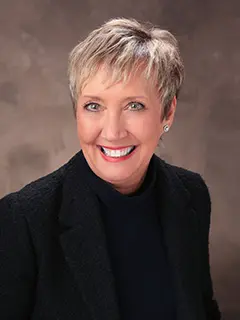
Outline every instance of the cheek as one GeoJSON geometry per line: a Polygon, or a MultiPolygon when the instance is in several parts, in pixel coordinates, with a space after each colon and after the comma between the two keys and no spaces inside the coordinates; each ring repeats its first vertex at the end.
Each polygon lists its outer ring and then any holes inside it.
{"type": "Polygon", "coordinates": [[[77,120],[77,130],[79,139],[81,143],[91,144],[97,137],[99,133],[99,130],[95,122],[95,124],[94,124],[85,117],[78,115],[77,120]]]}
{"type": "Polygon", "coordinates": [[[160,117],[158,114],[150,114],[147,116],[143,117],[137,121],[133,122],[131,126],[131,133],[136,136],[140,140],[143,142],[158,141],[162,132],[162,125],[160,117]]]}

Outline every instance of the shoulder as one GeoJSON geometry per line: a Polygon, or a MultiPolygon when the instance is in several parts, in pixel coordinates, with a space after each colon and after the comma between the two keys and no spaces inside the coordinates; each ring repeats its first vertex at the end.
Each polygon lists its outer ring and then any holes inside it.
{"type": "Polygon", "coordinates": [[[188,170],[181,167],[176,166],[172,165],[169,165],[179,178],[184,185],[190,195],[190,204],[194,209],[196,213],[196,218],[202,231],[202,234],[208,237],[209,229],[211,221],[211,206],[212,206],[210,194],[209,189],[206,183],[203,178],[199,173],[188,170]]]}
{"type": "Polygon", "coordinates": [[[165,162],[165,165],[167,169],[173,173],[170,174],[177,176],[179,180],[190,196],[190,205],[194,210],[196,214],[195,216],[203,233],[207,238],[211,221],[211,209],[212,205],[211,200],[209,189],[205,181],[202,176],[198,173],[181,167],[169,164],[165,162]]]}
{"type": "Polygon", "coordinates": [[[204,179],[199,173],[180,167],[174,165],[166,164],[172,168],[172,169],[182,182],[191,194],[203,194],[206,196],[209,192],[208,193],[208,188],[204,179]]]}
{"type": "Polygon", "coordinates": [[[198,173],[176,165],[170,164],[161,159],[158,158],[159,167],[161,167],[164,171],[168,172],[169,178],[178,183],[177,187],[181,186],[186,189],[189,194],[191,199],[192,205],[199,207],[204,206],[205,210],[210,210],[211,204],[209,189],[203,177],[198,173]]]}
{"type": "Polygon", "coordinates": [[[62,186],[64,180],[65,172],[69,164],[69,162],[53,172],[34,181],[28,184],[21,189],[15,192],[9,194],[0,199],[0,218],[9,213],[12,217],[16,217],[20,215],[24,216],[28,218],[34,215],[38,212],[42,214],[46,213],[55,207],[61,198],[61,194],[62,186]]]}
{"type": "Polygon", "coordinates": [[[211,204],[209,189],[204,179],[199,173],[180,167],[172,165],[171,166],[173,170],[174,170],[176,174],[182,182],[191,195],[192,198],[199,206],[202,202],[202,205],[206,205],[210,206],[211,204]]]}

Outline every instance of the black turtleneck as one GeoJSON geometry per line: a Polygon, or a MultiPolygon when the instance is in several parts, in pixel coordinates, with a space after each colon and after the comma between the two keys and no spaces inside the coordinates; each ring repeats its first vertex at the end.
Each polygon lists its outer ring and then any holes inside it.
{"type": "Polygon", "coordinates": [[[155,320],[175,320],[175,308],[170,276],[162,241],[160,225],[158,219],[161,209],[156,207],[155,180],[156,182],[156,170],[153,157],[150,162],[144,182],[138,191],[130,195],[124,195],[115,190],[112,186],[95,175],[86,163],[88,181],[92,189],[98,197],[100,203],[101,213],[105,227],[108,247],[110,257],[113,271],[115,277],[121,317],[122,320],[144,320],[148,319],[155,320]]]}

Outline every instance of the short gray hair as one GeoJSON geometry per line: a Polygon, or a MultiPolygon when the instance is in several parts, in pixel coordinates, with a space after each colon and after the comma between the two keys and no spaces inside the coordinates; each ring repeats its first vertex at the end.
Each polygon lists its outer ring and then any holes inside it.
{"type": "Polygon", "coordinates": [[[101,26],[93,31],[71,51],[69,58],[68,72],[70,92],[74,107],[75,113],[79,93],[83,88],[86,83],[97,71],[101,65],[106,66],[114,83],[120,80],[126,81],[141,65],[144,66],[144,76],[155,84],[158,90],[163,108],[163,118],[167,117],[173,98],[178,96],[184,77],[184,66],[180,54],[177,40],[169,31],[163,30],[148,23],[141,23],[134,19],[116,18],[108,21],[101,26]]]}

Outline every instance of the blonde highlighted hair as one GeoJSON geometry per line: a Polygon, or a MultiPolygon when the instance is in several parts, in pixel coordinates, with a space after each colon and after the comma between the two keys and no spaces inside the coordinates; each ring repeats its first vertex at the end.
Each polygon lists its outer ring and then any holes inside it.
{"type": "Polygon", "coordinates": [[[141,23],[134,19],[116,18],[108,21],[99,28],[94,30],[70,52],[68,70],[70,92],[74,107],[75,113],[79,93],[90,78],[95,75],[100,66],[104,65],[109,72],[109,79],[112,83],[120,81],[127,81],[128,77],[138,70],[142,65],[145,78],[153,83],[157,88],[163,109],[163,118],[167,117],[173,98],[178,96],[184,77],[184,67],[176,38],[168,31],[156,27],[149,23],[141,23]]]}

